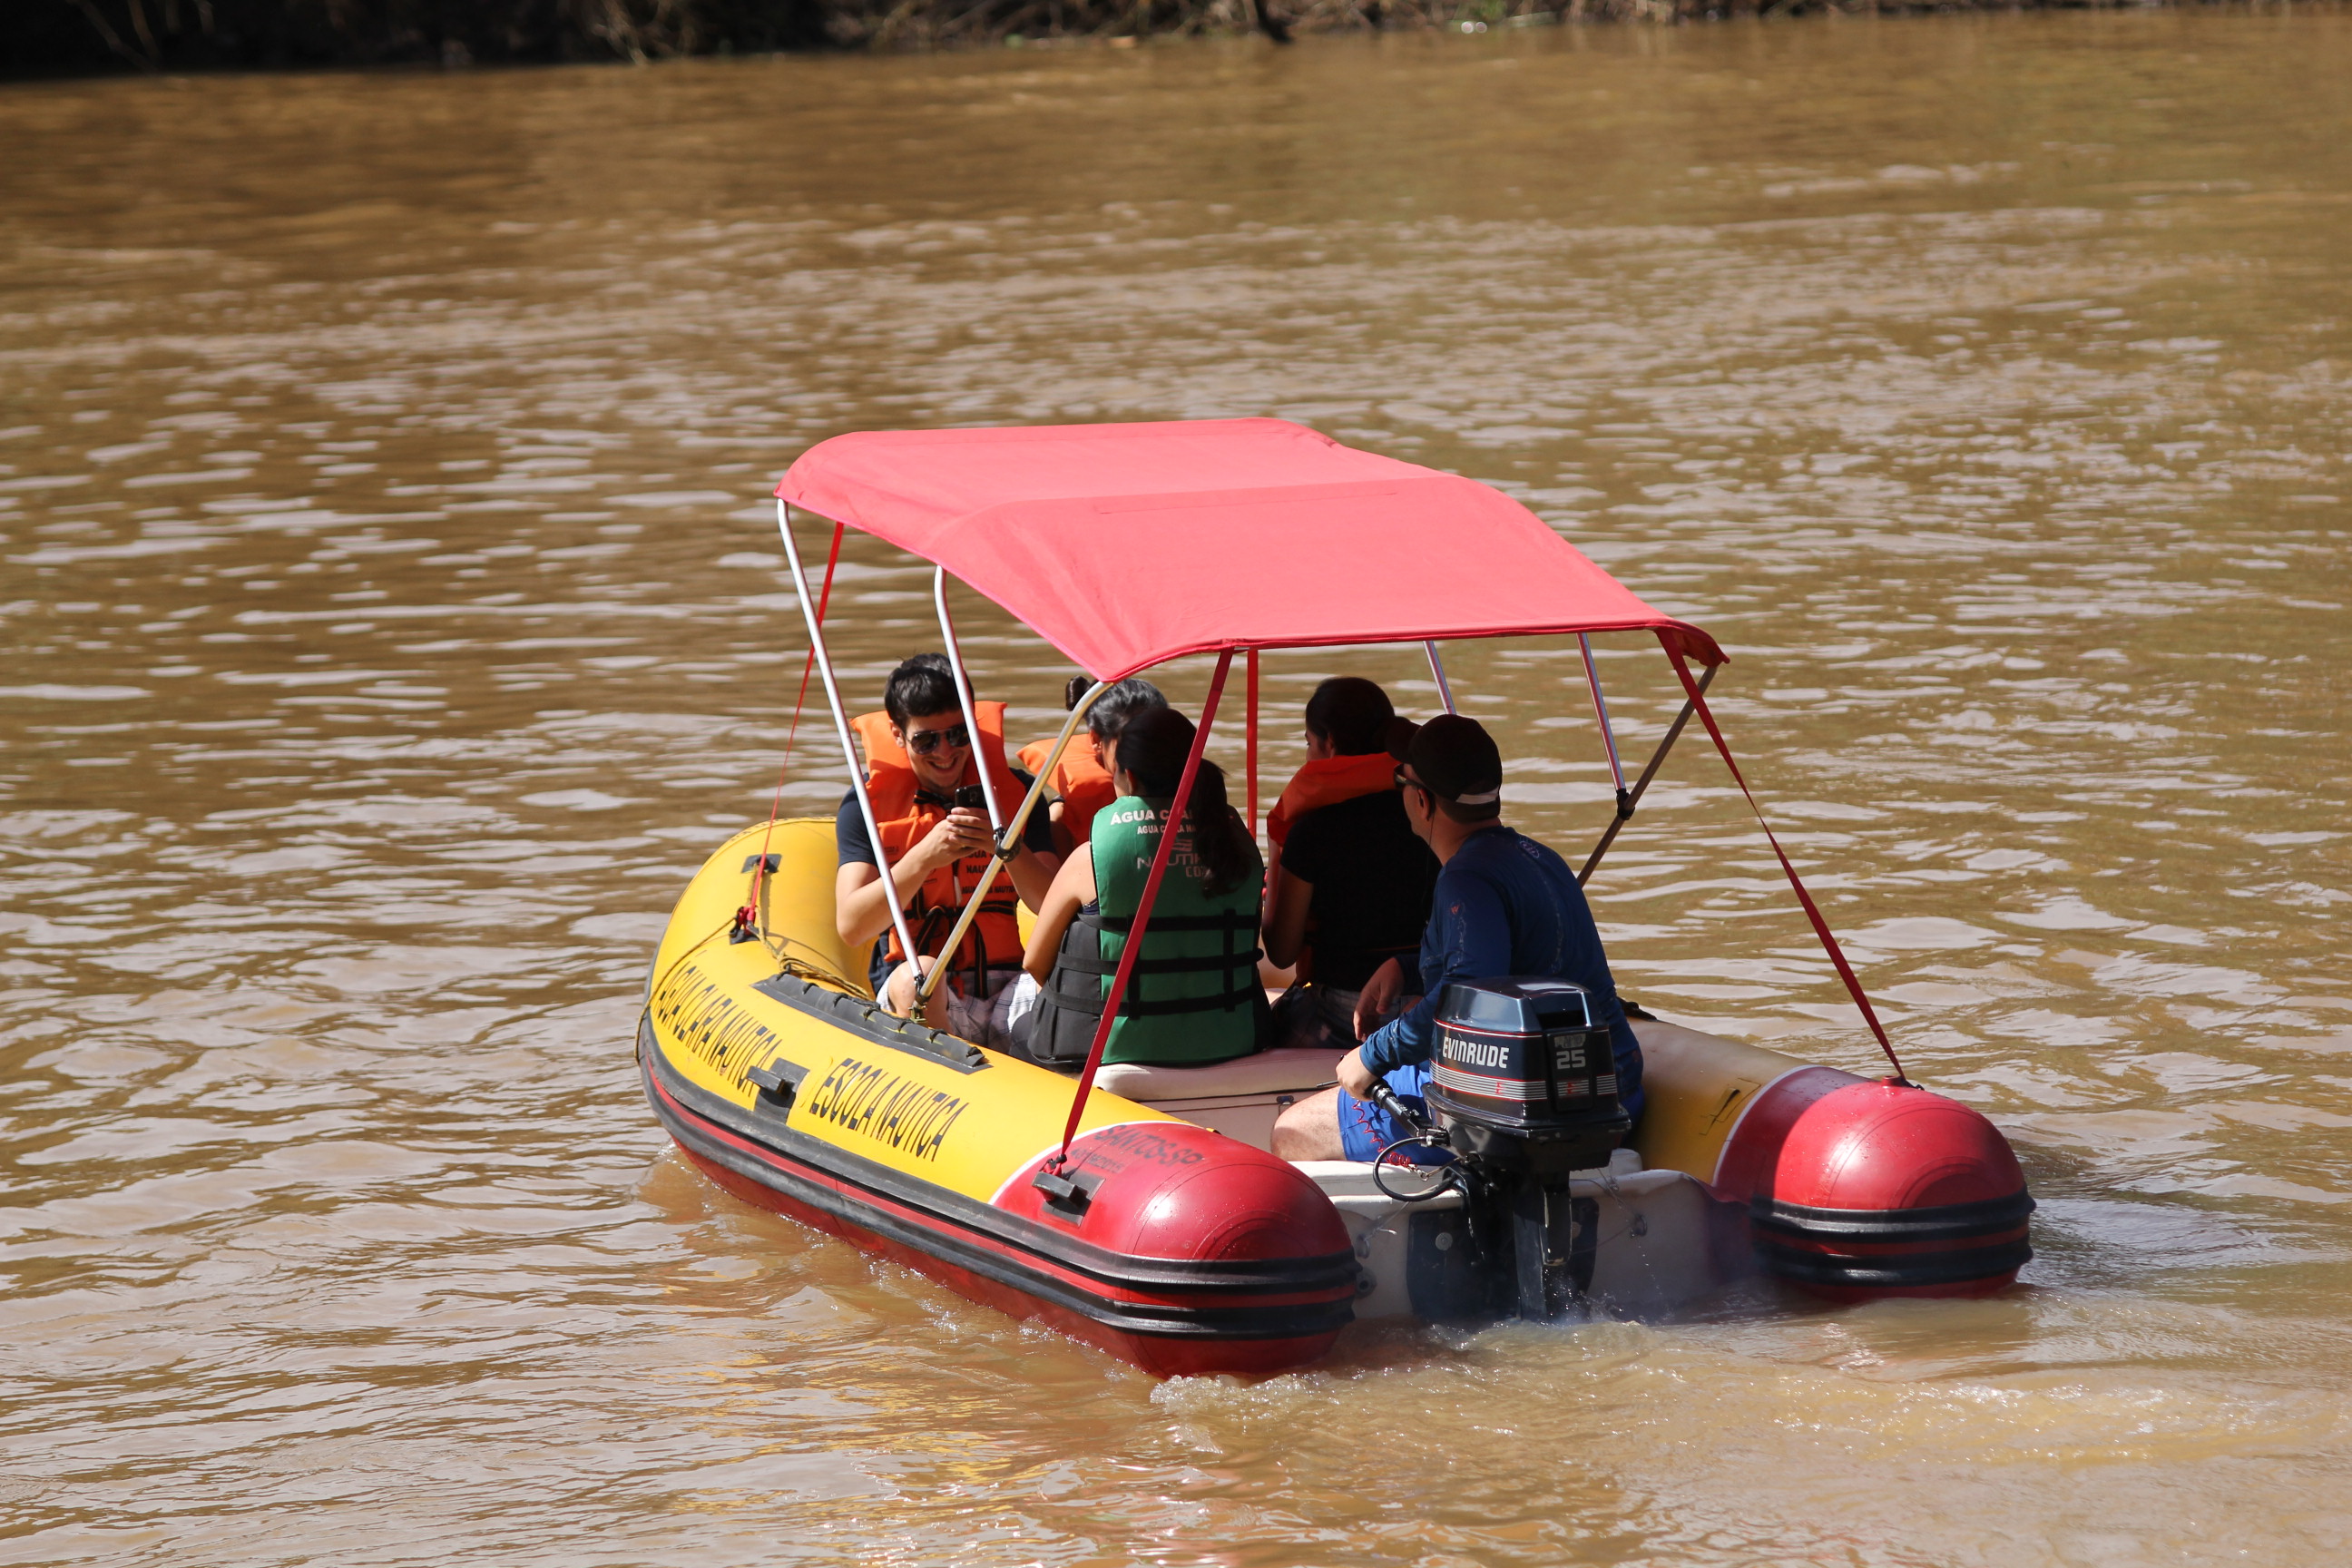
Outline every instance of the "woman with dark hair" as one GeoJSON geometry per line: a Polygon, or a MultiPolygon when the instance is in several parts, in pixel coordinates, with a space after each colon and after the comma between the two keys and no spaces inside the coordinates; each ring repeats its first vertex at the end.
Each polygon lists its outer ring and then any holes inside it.
{"type": "MultiPolygon", "coordinates": [[[[1087,841],[1094,816],[1117,796],[1112,777],[1112,751],[1128,721],[1148,709],[1167,707],[1164,696],[1149,681],[1131,676],[1110,686],[1087,712],[1086,738],[1075,739],[1045,779],[1054,798],[1048,809],[1058,853],[1066,858],[1076,845],[1087,841]]],[[[1018,753],[1022,765],[1034,774],[1042,773],[1054,743],[1050,737],[1024,746],[1018,753]]],[[[1072,677],[1066,690],[1066,710],[1074,710],[1095,683],[1091,677],[1082,674],[1072,677]]]]}
{"type": "Polygon", "coordinates": [[[1336,678],[1321,682],[1305,708],[1307,760],[1267,816],[1267,831],[1280,853],[1265,902],[1265,946],[1270,963],[1297,969],[1297,982],[1275,1006],[1275,1040],[1284,1046],[1343,1049],[1355,1044],[1354,1016],[1359,991],[1383,963],[1416,953],[1429,916],[1439,863],[1408,821],[1397,791],[1388,743],[1401,731],[1411,731],[1377,683],[1357,678],[1336,678]]]}
{"type": "MultiPolygon", "coordinates": [[[[1267,1005],[1257,978],[1258,897],[1264,866],[1250,831],[1228,802],[1223,771],[1203,759],[1103,1059],[1198,1066],[1249,1054],[1261,1044],[1267,1005]]],[[[1026,1046],[1033,1060],[1074,1068],[1085,1058],[1122,952],[1196,731],[1193,723],[1172,708],[1149,707],[1129,719],[1116,746],[1113,774],[1118,796],[1095,816],[1090,836],[1062,866],[1045,897],[1024,953],[1024,969],[1045,989],[1026,1046]]]]}

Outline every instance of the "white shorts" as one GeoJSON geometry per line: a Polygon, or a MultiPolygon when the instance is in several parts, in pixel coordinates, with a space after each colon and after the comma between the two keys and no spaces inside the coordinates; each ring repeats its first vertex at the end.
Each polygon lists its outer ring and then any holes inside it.
{"type": "MultiPolygon", "coordinates": [[[[967,971],[953,972],[944,983],[949,1032],[986,1048],[1018,1053],[1034,1027],[1037,1006],[1044,994],[1041,985],[1023,969],[986,971],[986,989],[977,996],[966,994],[967,971]]],[[[908,966],[903,962],[886,977],[883,995],[908,966]]]]}

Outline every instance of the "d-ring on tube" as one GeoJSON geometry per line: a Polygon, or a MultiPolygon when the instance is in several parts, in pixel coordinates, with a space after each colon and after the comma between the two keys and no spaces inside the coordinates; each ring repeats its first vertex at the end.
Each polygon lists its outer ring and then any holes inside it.
{"type": "Polygon", "coordinates": [[[917,951],[895,888],[887,855],[866,787],[865,773],[849,725],[793,535],[789,502],[778,499],[780,531],[822,679],[860,811],[867,830],[900,948],[913,963],[917,951]]]}

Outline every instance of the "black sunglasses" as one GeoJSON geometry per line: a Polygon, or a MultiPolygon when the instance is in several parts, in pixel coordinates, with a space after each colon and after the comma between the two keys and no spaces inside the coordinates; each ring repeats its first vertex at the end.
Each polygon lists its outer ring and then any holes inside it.
{"type": "Polygon", "coordinates": [[[970,731],[964,723],[959,722],[946,730],[911,731],[906,733],[907,748],[917,755],[929,755],[943,743],[953,749],[966,749],[971,743],[970,731]]]}
{"type": "Polygon", "coordinates": [[[1426,784],[1409,774],[1404,764],[1400,763],[1392,770],[1392,786],[1401,791],[1408,787],[1421,790],[1434,795],[1426,784]]]}

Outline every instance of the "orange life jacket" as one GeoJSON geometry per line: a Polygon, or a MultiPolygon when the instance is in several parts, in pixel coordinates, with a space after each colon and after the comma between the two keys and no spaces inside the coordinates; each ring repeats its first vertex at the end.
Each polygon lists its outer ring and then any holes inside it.
{"type": "MultiPolygon", "coordinates": [[[[1265,818],[1265,831],[1276,852],[1268,857],[1265,908],[1270,916],[1280,897],[1282,876],[1280,848],[1293,825],[1308,811],[1394,788],[1395,760],[1384,752],[1307,760],[1286,786],[1265,818]]],[[[1313,921],[1310,918],[1305,942],[1292,969],[1296,982],[1303,983],[1313,979],[1313,921]]]]}
{"type": "Polygon", "coordinates": [[[1393,788],[1396,763],[1386,752],[1307,760],[1286,787],[1266,816],[1265,828],[1269,839],[1277,847],[1284,843],[1291,826],[1307,811],[1393,788]]]}
{"type": "MultiPolygon", "coordinates": [[[[1064,803],[1062,824],[1078,843],[1088,843],[1093,816],[1118,797],[1111,775],[1097,763],[1090,737],[1083,731],[1074,737],[1045,783],[1064,803]]],[[[1055,742],[1050,738],[1025,745],[1018,754],[1023,766],[1034,774],[1040,773],[1055,742]]]]}
{"type": "MultiPolygon", "coordinates": [[[[866,755],[868,792],[886,855],[895,867],[953,807],[923,790],[907,753],[894,738],[887,712],[865,713],[852,721],[866,755]]],[[[911,934],[922,952],[935,956],[992,858],[983,850],[933,871],[906,908],[911,934]]],[[[1008,871],[1000,872],[971,930],[951,962],[957,969],[978,963],[995,967],[1018,963],[1024,952],[1017,921],[1018,897],[1008,871]]],[[[974,704],[981,730],[960,784],[970,786],[981,783],[980,766],[989,767],[998,805],[1009,819],[1025,793],[1006,766],[1003,735],[1004,703],[983,701],[974,704]]],[[[888,962],[895,963],[905,958],[894,925],[888,933],[888,962]]]]}

